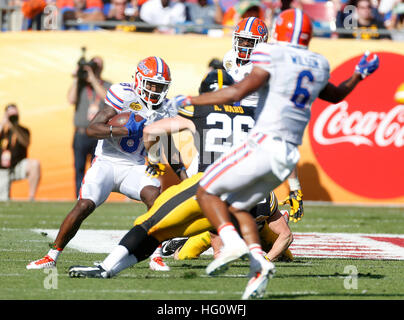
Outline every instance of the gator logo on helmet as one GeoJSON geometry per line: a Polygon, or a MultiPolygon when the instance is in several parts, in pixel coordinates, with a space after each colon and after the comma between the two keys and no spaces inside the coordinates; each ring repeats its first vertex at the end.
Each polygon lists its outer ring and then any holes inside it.
{"type": "Polygon", "coordinates": [[[146,66],[144,61],[142,61],[138,64],[138,68],[146,75],[147,75],[152,72],[147,66],[146,66]]]}

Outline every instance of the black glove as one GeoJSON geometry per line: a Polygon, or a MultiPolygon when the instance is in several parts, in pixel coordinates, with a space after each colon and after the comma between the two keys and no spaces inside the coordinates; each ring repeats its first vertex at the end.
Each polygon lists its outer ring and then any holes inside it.
{"type": "Polygon", "coordinates": [[[165,174],[165,165],[161,163],[154,163],[149,160],[148,159],[148,164],[145,171],[147,175],[152,177],[155,178],[156,178],[165,174]]]}

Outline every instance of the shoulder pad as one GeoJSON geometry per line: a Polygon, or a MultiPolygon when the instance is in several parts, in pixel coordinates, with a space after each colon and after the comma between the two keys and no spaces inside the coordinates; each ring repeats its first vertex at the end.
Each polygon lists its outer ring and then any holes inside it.
{"type": "Polygon", "coordinates": [[[236,64],[236,56],[234,51],[233,50],[229,50],[224,56],[223,61],[223,65],[226,71],[228,71],[232,69],[236,64]]]}
{"type": "Polygon", "coordinates": [[[274,47],[266,43],[259,43],[253,51],[251,55],[251,61],[253,64],[258,62],[261,63],[268,64],[271,62],[272,58],[271,52],[273,51],[274,47]]]}
{"type": "Polygon", "coordinates": [[[182,116],[189,117],[193,117],[194,115],[194,111],[195,109],[193,105],[189,106],[179,107],[178,110],[178,114],[180,114],[182,116]]]}
{"type": "Polygon", "coordinates": [[[113,84],[109,89],[107,92],[105,99],[106,104],[107,104],[119,111],[123,111],[122,110],[127,103],[132,101],[136,99],[136,96],[134,91],[129,83],[121,83],[117,84],[113,84]]]}

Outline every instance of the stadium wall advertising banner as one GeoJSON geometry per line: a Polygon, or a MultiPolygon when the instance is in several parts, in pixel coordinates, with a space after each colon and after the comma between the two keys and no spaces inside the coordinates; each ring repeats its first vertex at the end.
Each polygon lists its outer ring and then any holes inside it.
{"type": "MultiPolygon", "coordinates": [[[[317,161],[322,170],[334,181],[343,188],[355,194],[372,199],[381,199],[396,198],[404,195],[404,186],[403,182],[404,174],[404,105],[395,100],[396,92],[404,81],[403,73],[396,71],[404,66],[404,55],[385,52],[377,52],[381,62],[380,67],[373,75],[358,85],[356,89],[343,101],[337,104],[331,104],[318,99],[312,106],[312,117],[309,127],[310,142],[317,161]]],[[[345,80],[347,75],[354,69],[361,56],[356,56],[347,60],[332,71],[331,80],[335,83],[339,83],[345,80]]]]}
{"type": "MultiPolygon", "coordinates": [[[[208,62],[213,58],[222,58],[231,47],[231,36],[213,38],[197,35],[163,35],[132,32],[28,32],[0,34],[0,61],[2,68],[0,76],[0,102],[2,110],[7,103],[14,102],[19,106],[21,123],[29,128],[32,134],[28,157],[40,159],[42,176],[37,196],[38,200],[75,200],[72,141],[74,129],[73,124],[74,107],[67,102],[67,92],[83,46],[87,46],[87,59],[99,54],[104,60],[103,77],[113,83],[130,81],[135,66],[143,58],[156,55],[162,57],[170,67],[173,81],[168,96],[173,97],[179,94],[197,94],[200,82],[207,71],[208,62]]],[[[355,65],[365,51],[377,52],[381,60],[380,67],[374,75],[359,84],[356,91],[340,104],[333,105],[317,100],[312,108],[312,119],[306,131],[300,149],[301,157],[298,168],[305,200],[332,201],[336,203],[359,203],[404,204],[403,127],[404,119],[403,102],[397,102],[394,98],[399,86],[403,83],[404,43],[384,40],[374,41],[334,40],[314,38],[310,45],[311,49],[324,55],[330,61],[332,83],[337,84],[351,75],[355,65]]],[[[11,195],[14,200],[27,199],[28,187],[27,180],[13,183],[11,195]]],[[[286,196],[288,189],[286,183],[275,190],[280,199],[286,196]]],[[[125,201],[123,196],[113,193],[108,201],[125,201]]],[[[185,143],[190,140],[185,137],[178,140],[185,143]]]]}

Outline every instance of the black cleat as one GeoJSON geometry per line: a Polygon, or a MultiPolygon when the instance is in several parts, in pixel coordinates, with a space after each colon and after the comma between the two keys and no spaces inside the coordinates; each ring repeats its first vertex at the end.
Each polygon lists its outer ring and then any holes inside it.
{"type": "Polygon", "coordinates": [[[109,278],[108,272],[105,270],[99,265],[97,266],[92,266],[94,267],[88,266],[71,266],[68,271],[69,277],[72,278],[109,278]]]}
{"type": "Polygon", "coordinates": [[[182,238],[184,237],[180,238],[174,238],[167,241],[163,243],[162,248],[162,255],[165,256],[169,256],[175,253],[176,250],[184,245],[188,238],[182,238]]]}

